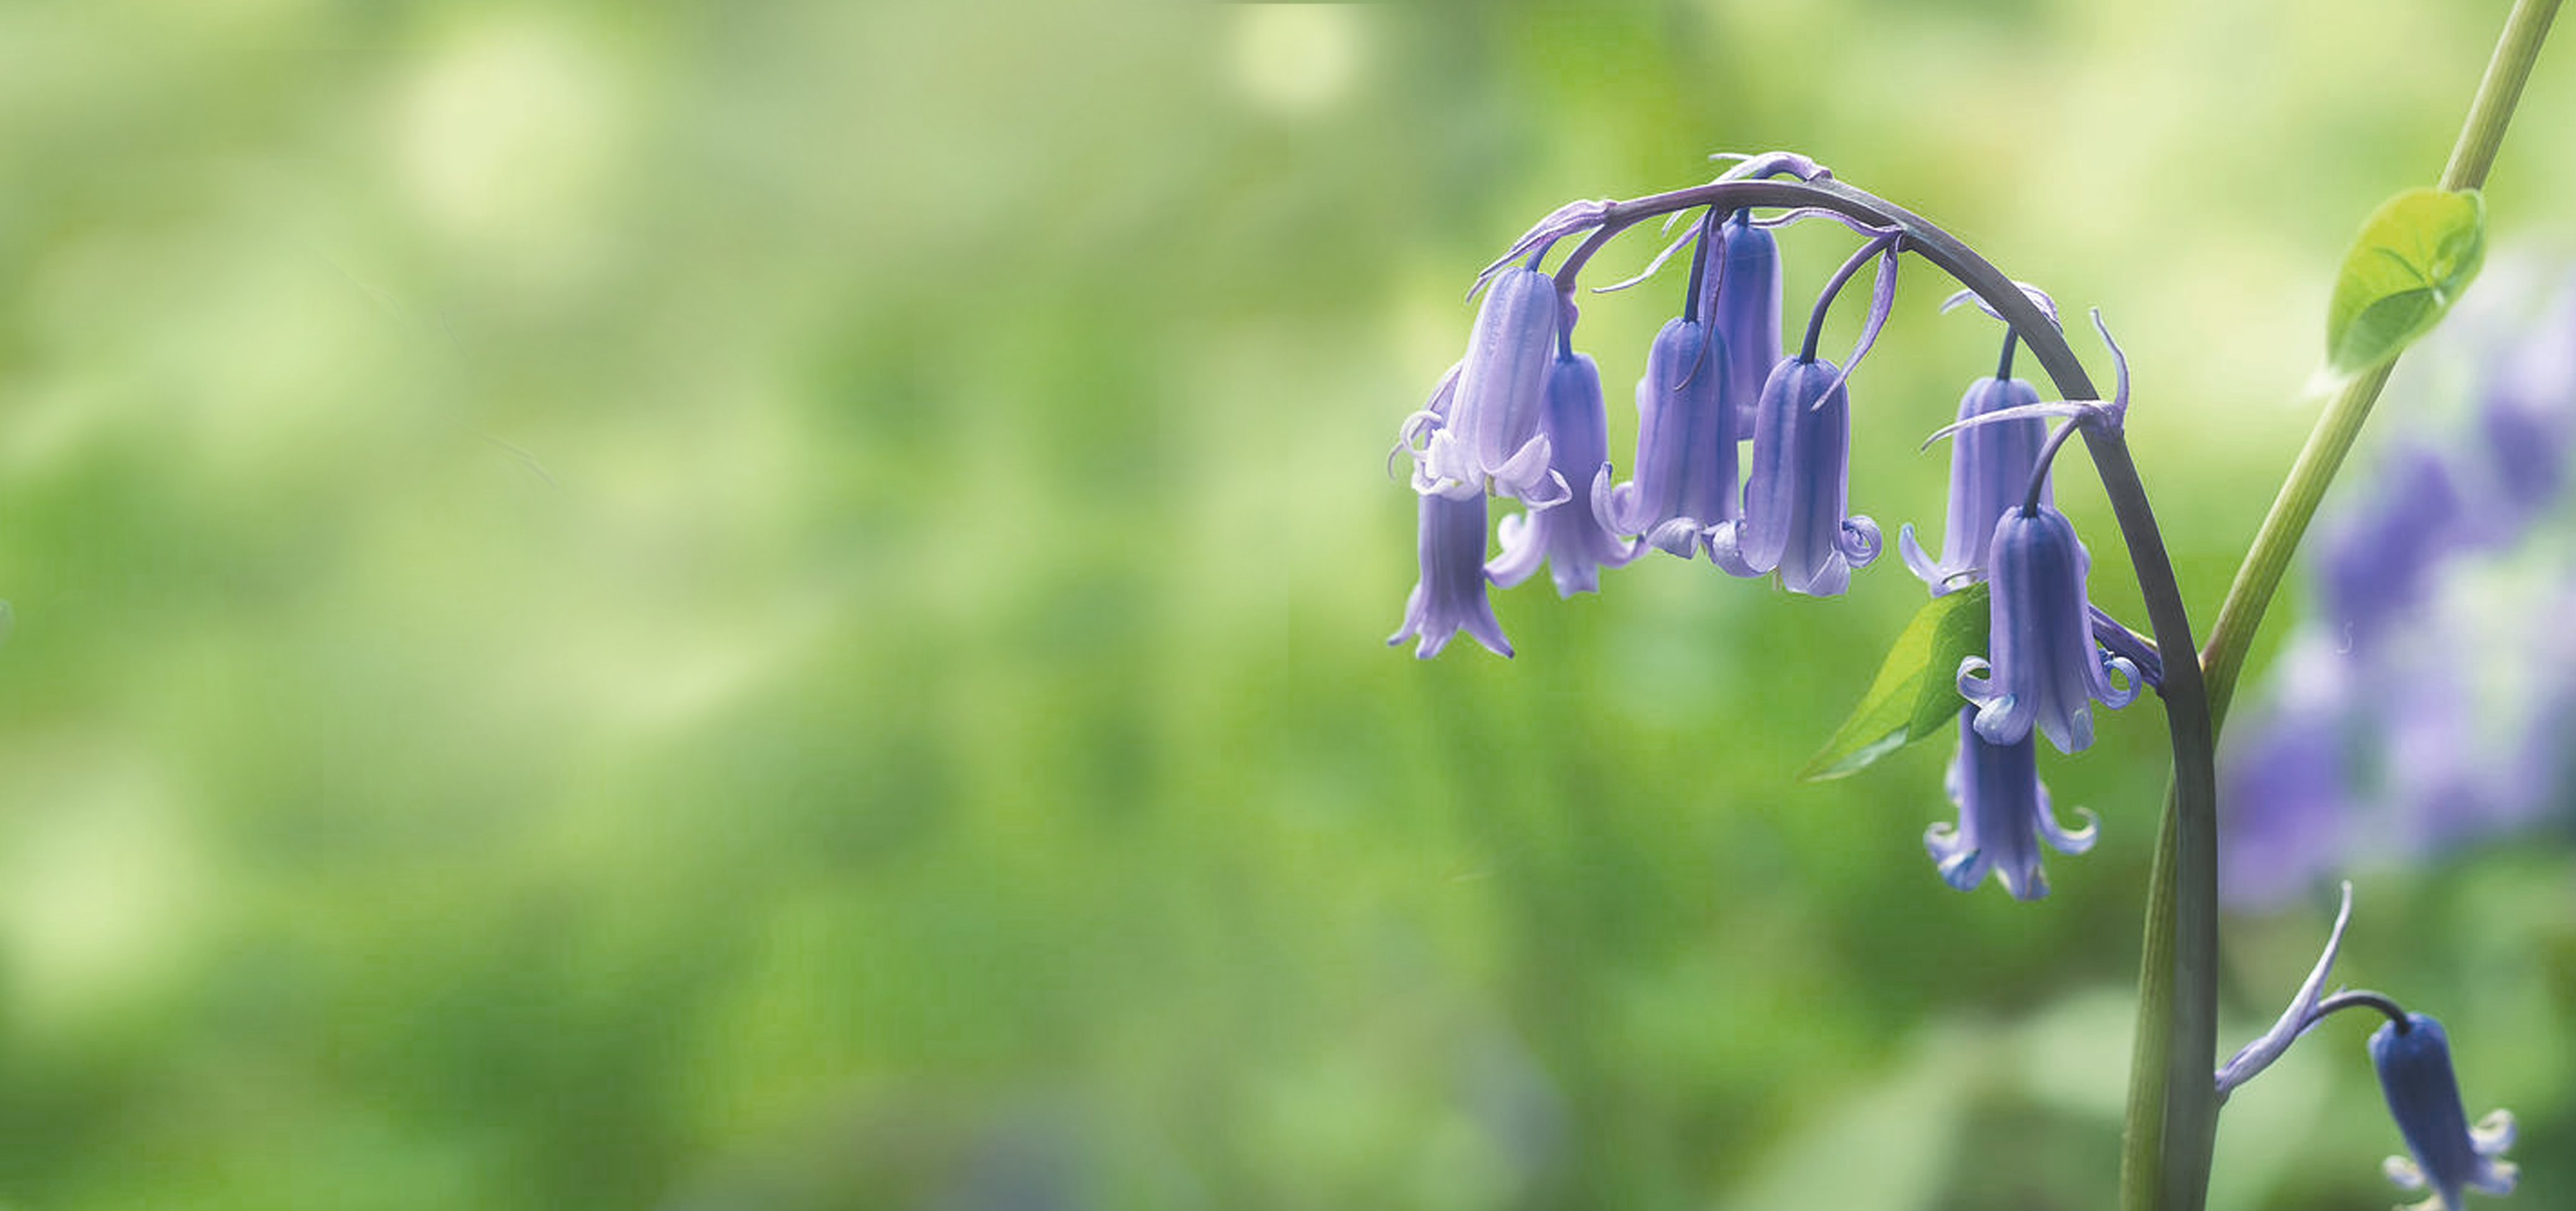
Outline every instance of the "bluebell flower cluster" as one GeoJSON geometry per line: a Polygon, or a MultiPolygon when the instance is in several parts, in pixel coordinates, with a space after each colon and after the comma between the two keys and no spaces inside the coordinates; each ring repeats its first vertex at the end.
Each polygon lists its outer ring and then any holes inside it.
{"type": "MultiPolygon", "coordinates": [[[[1548,569],[1559,596],[1599,590],[1601,573],[1657,550],[1808,596],[1838,596],[1882,551],[1878,524],[1851,509],[1852,376],[1892,311],[1897,263],[1909,242],[1987,293],[1978,305],[2022,317],[1989,375],[1971,382],[1941,437],[1954,443],[1939,552],[1899,529],[1902,559],[1936,599],[1983,583],[1986,649],[1941,670],[1894,662],[1854,721],[1866,755],[1834,766],[1856,741],[1839,738],[1821,760],[1833,777],[1921,733],[1922,685],[1955,687],[1959,736],[1944,786],[1958,816],[1922,834],[1940,879],[1963,892],[1995,879],[2015,901],[2046,896],[2043,852],[2086,853],[2100,830],[2091,811],[2064,825],[2037,773],[2040,742],[2071,756],[2095,741],[2094,705],[2118,709],[2163,677],[2164,655],[2089,601],[2090,554],[2055,497],[2050,465],[2072,435],[2092,435],[2125,520],[2139,522],[2119,434],[2128,407],[2128,365],[2097,312],[2092,316],[2118,374],[2113,399],[2049,401],[2010,371],[2020,335],[2061,359],[2054,303],[2027,285],[2028,308],[1949,237],[1888,206],[1849,206],[1835,189],[1726,184],[1780,173],[1819,182],[1831,175],[1803,156],[1750,156],[1713,185],[1624,203],[1575,201],[1540,220],[1477,278],[1483,296],[1465,353],[1398,434],[1417,499],[1419,576],[1391,645],[1411,638],[1426,659],[1463,632],[1503,657],[1512,655],[1488,595],[1548,569]],[[1627,479],[1613,465],[1600,368],[1574,345],[1573,277],[1599,245],[1640,218],[1699,213],[1629,287],[1689,246],[1692,275],[1679,311],[1655,334],[1635,390],[1639,432],[1627,479]],[[1796,351],[1783,344],[1779,227],[1828,213],[1864,240],[1821,289],[1796,351]],[[1827,311],[1861,268],[1877,267],[1856,347],[1838,365],[1817,352],[1827,311]],[[1766,197],[1811,205],[1764,218],[1718,204],[1766,197]],[[1552,275],[1542,268],[1558,241],[1586,236],[1552,275]],[[1494,530],[1486,510],[1496,496],[1521,506],[1494,530]],[[1892,732],[1880,726],[1890,703],[1912,707],[1892,732]]],[[[2576,709],[2576,631],[2555,624],[2576,606],[2576,557],[2538,579],[2528,617],[2497,616],[2495,586],[2460,592],[2462,558],[2509,547],[2541,528],[2565,485],[2576,428],[2576,279],[2546,330],[2497,356],[2467,459],[2414,443],[2389,454],[2381,495],[2323,527],[2322,621],[2290,645],[2274,710],[2236,754],[2225,873],[2232,893],[2289,890],[2335,865],[2350,833],[2349,757],[2366,748],[2392,798],[2442,807],[2389,834],[2419,848],[2532,808],[2535,787],[2563,778],[2576,709]],[[2487,638],[2522,637],[2517,666],[2538,669],[2509,756],[2480,743],[2492,687],[2467,679],[2452,621],[2487,638]],[[2457,607],[2465,616],[2432,626],[2426,616],[2457,607]]],[[[2441,1024],[2374,991],[2325,991],[2352,908],[2350,883],[2324,952],[2277,1021],[2213,1073],[2222,1102],[2331,1014],[2359,1007],[2387,1016],[2368,1048],[2409,1156],[2389,1161],[2390,1177],[2434,1194],[2425,1207],[2457,1211],[2463,1191],[2509,1192],[2510,1115],[2467,1124],[2441,1024]]],[[[1973,596],[1923,616],[1943,662],[1970,642],[1953,621],[1973,596]]]]}
{"type": "MultiPolygon", "coordinates": [[[[1905,233],[1834,215],[1864,241],[1823,286],[1795,351],[1783,344],[1784,280],[1775,228],[1822,212],[1791,211],[1772,217],[1705,206],[1630,287],[1687,246],[1692,269],[1679,309],[1655,334],[1636,388],[1637,440],[1625,479],[1610,457],[1600,369],[1575,347],[1569,290],[1542,268],[1556,242],[1608,223],[1613,203],[1574,202],[1541,219],[1478,277],[1483,296],[1465,353],[1399,435],[1420,504],[1419,577],[1393,642],[1415,639],[1417,656],[1433,656],[1462,630],[1496,653],[1510,655],[1487,593],[1548,571],[1560,596],[1599,590],[1601,570],[1623,566],[1650,548],[1809,596],[1838,596],[1883,550],[1878,524],[1850,507],[1851,375],[1890,316],[1905,233]],[[1840,365],[1817,352],[1826,312],[1863,268],[1875,270],[1858,341],[1840,365]],[[1499,552],[1488,556],[1483,503],[1498,495],[1522,505],[1499,525],[1499,552]]],[[[2036,739],[2073,753],[2092,741],[2091,703],[2125,704],[2142,683],[2138,663],[2097,643],[2096,630],[2135,640],[2088,605],[2083,587],[2089,557],[2055,502],[2046,467],[2055,451],[2044,416],[2117,424],[2119,403],[2042,404],[2030,383],[2010,376],[2011,336],[1994,374],[1969,386],[1956,415],[1950,486],[1942,550],[1935,558],[1904,531],[1906,561],[1936,595],[1985,579],[1993,585],[1990,652],[1960,669],[1963,731],[1947,785],[1960,817],[1924,837],[1945,881],[1968,890],[1992,874],[2018,899],[2044,895],[2040,850],[2082,853],[2095,831],[2059,825],[2036,773],[2036,739]]],[[[1751,156],[1727,177],[1785,174],[1818,181],[1830,174],[1802,156],[1751,156]]],[[[2043,292],[2022,288],[2052,323],[2056,308],[2043,292]]]]}
{"type": "Polygon", "coordinates": [[[2231,808],[2222,818],[2222,892],[2240,908],[2272,905],[2339,871],[2382,862],[2412,862],[2537,822],[2567,799],[2576,774],[2564,756],[2576,739],[2576,642],[2561,621],[2576,604],[2576,548],[2567,541],[2565,473],[2576,444],[2576,277],[2569,277],[2536,324],[2516,325],[2502,341],[2471,326],[2438,336],[2427,353],[2475,364],[2480,387],[2470,415],[2446,437],[2403,433],[2379,453],[2375,470],[2317,520],[2312,567],[2316,598],[2220,751],[2222,786],[2231,808]]]}

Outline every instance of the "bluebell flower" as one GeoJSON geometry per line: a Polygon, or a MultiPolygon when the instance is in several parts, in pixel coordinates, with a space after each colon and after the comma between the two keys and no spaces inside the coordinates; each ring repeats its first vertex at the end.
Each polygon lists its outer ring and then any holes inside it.
{"type": "Polygon", "coordinates": [[[1878,526],[1866,515],[1845,516],[1848,492],[1849,400],[1836,367],[1828,361],[1790,358],[1777,364],[1762,389],[1741,518],[1716,525],[1708,534],[1711,559],[1733,576],[1757,576],[1778,570],[1783,586],[1793,592],[1823,596],[1838,595],[1847,588],[1851,569],[1872,563],[1882,548],[1878,526]]]}
{"type": "Polygon", "coordinates": [[[1722,395],[1735,418],[1734,439],[1751,438],[1758,414],[1758,401],[1769,371],[1783,356],[1781,326],[1783,285],[1777,241],[1770,231],[1753,223],[1748,212],[1738,211],[1718,225],[1713,247],[1701,250],[1711,263],[1704,276],[1698,315],[1707,318],[1730,357],[1722,395]]]}
{"type": "Polygon", "coordinates": [[[2078,809],[2087,822],[2080,830],[2066,831],[2054,818],[2049,795],[2035,774],[2035,740],[2028,736],[2009,744],[1988,743],[1970,724],[1974,708],[1963,708],[1960,720],[1960,748],[1945,774],[1945,789],[1960,813],[1957,825],[1935,824],[1925,833],[1925,846],[1944,880],[1959,891],[1972,891],[1991,871],[2014,899],[2028,901],[2044,897],[2048,889],[2041,871],[2041,840],[2065,854],[2080,854],[2091,848],[2097,833],[2091,812],[2078,809]]]}
{"type": "MultiPolygon", "coordinates": [[[[1638,554],[1638,544],[1618,538],[1602,523],[1603,512],[1589,495],[1504,518],[1499,529],[1501,553],[1485,567],[1493,583],[1507,588],[1522,582],[1545,560],[1561,597],[1598,589],[1598,569],[1623,565],[1638,554]]],[[[1598,369],[1589,355],[1561,351],[1551,368],[1541,429],[1550,443],[1552,466],[1563,477],[1573,481],[1607,467],[1605,407],[1598,369]]]]}
{"type": "Polygon", "coordinates": [[[2384,1169],[2390,1178],[2406,1190],[2431,1188],[2434,1198],[2417,1205],[2417,1211],[2460,1211],[2464,1188],[2502,1197],[2515,1188],[2517,1170],[2497,1157],[2514,1141],[2513,1117],[2501,1109],[2490,1114],[2473,1129],[2467,1124],[2444,1030],[2436,1020],[2422,1013],[2409,1013],[2403,1027],[2392,1021],[2378,1028],[2367,1044],[2387,1103],[2412,1157],[2389,1157],[2384,1169]]]}
{"type": "MultiPolygon", "coordinates": [[[[1417,484],[1432,492],[1453,497],[1482,494],[1489,488],[1541,507],[1567,499],[1566,481],[1551,469],[1548,442],[1540,427],[1549,368],[1558,342],[1561,305],[1553,280],[1546,273],[1513,265],[1493,274],[1457,375],[1452,399],[1417,458],[1417,484]]],[[[1423,413],[1407,421],[1408,437],[1422,426],[1423,413]]]]}
{"type": "Polygon", "coordinates": [[[1706,530],[1735,517],[1737,463],[1732,416],[1726,411],[1723,393],[1729,362],[1727,351],[1704,324],[1684,317],[1667,321],[1654,340],[1635,395],[1640,418],[1635,479],[1612,487],[1607,463],[1601,465],[1591,484],[1593,510],[1615,533],[1643,535],[1656,548],[1690,559],[1707,548],[1706,530]]]}
{"type": "MultiPolygon", "coordinates": [[[[1910,523],[1900,528],[1899,551],[1910,569],[1938,594],[1980,574],[1997,519],[2022,503],[2048,433],[2045,420],[2033,417],[1958,430],[1954,435],[1942,553],[1936,561],[1918,545],[1910,523]]],[[[1956,417],[1963,421],[2006,408],[2038,403],[2038,391],[2026,380],[1985,377],[1970,385],[1960,401],[1956,417]]],[[[2053,502],[2053,489],[2043,485],[2042,503],[2053,502]]]]}
{"type": "Polygon", "coordinates": [[[1420,578],[1409,595],[1401,628],[1388,640],[1390,645],[1418,636],[1417,657],[1426,659],[1437,654],[1458,631],[1464,630],[1489,650],[1507,657],[1513,654],[1493,613],[1486,591],[1487,501],[1482,492],[1458,498],[1430,491],[1419,495],[1419,546],[1420,578]]]}
{"type": "Polygon", "coordinates": [[[2103,651],[2094,639],[2084,584],[2090,560],[2067,518],[2051,505],[2031,511],[2010,510],[1996,524],[1986,560],[1991,594],[1990,658],[1964,658],[1957,675],[1959,693],[1977,706],[1973,726],[1989,743],[2010,744],[2038,730],[2061,752],[2078,752],[2092,743],[2091,699],[2117,709],[2135,698],[2141,679],[2134,663],[2103,651]]]}

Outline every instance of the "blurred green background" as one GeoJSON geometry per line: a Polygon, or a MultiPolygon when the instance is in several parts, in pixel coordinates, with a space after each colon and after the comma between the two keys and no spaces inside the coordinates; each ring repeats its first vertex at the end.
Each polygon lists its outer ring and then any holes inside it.
{"type": "MultiPolygon", "coordinates": [[[[1558,202],[1688,184],[1713,150],[1794,147],[1943,223],[2072,308],[2104,307],[2136,369],[2133,440],[2203,625],[2302,432],[2330,268],[2378,199],[2436,174],[2506,8],[2504,0],[1665,4],[1011,6],[19,2],[0,25],[0,587],[18,618],[0,658],[0,1204],[14,1208],[1856,1208],[1949,1211],[2107,1206],[2163,728],[2151,702],[2110,717],[2082,760],[2042,759],[2058,801],[2102,814],[2097,850],[2051,861],[2047,902],[1944,889],[1919,838],[1948,817],[1936,744],[1830,785],[1794,782],[1921,594],[1892,556],[1842,600],[1811,602],[1656,556],[1570,603],[1538,581],[1497,598],[1516,661],[1461,644],[1431,663],[1383,647],[1414,574],[1411,498],[1382,468],[1395,425],[1463,346],[1474,269],[1558,202]]],[[[2341,975],[2443,1015],[2471,1105],[2522,1114],[2527,1207],[2576,1203],[2576,889],[2564,829],[2543,840],[2365,876],[2341,975]]],[[[2230,1104],[2219,1152],[2219,1211],[2386,1206],[2378,1158],[2399,1147],[2347,1017],[2230,1104]]],[[[1893,324],[1856,381],[1855,507],[1937,528],[1944,460],[1914,448],[1994,355],[1988,321],[1934,310],[1949,285],[1910,265],[1893,324]]],[[[2576,57],[2546,53],[2489,190],[2499,245],[2544,258],[2576,251],[2576,57]]],[[[2261,1029],[2313,959],[2331,903],[2323,889],[2286,913],[2229,922],[2225,1047],[2261,1029]]],[[[1627,386],[1683,277],[1589,302],[1581,336],[1610,383],[1614,458],[1634,436],[1627,386]]],[[[2097,489],[2070,474],[2060,495],[2097,547],[2096,599],[2137,616],[2097,489]]],[[[1788,239],[1793,309],[1851,245],[1814,226],[1788,239]]]]}

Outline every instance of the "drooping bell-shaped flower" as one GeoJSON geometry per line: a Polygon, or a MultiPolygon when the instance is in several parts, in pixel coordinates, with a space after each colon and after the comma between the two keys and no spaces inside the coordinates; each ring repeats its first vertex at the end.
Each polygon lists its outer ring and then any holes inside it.
{"type": "Polygon", "coordinates": [[[1635,479],[1612,487],[1606,462],[1592,480],[1592,505],[1615,533],[1641,535],[1654,547],[1688,559],[1705,550],[1707,530],[1736,516],[1737,451],[1722,389],[1730,365],[1726,350],[1706,325],[1686,317],[1667,321],[1654,340],[1636,394],[1640,420],[1635,479]]]}
{"type": "MultiPolygon", "coordinates": [[[[1918,544],[1910,523],[1900,528],[1899,551],[1910,569],[1938,594],[1960,585],[1981,570],[1996,520],[2022,503],[2047,435],[2046,421],[2036,416],[2023,420],[2003,421],[1960,430],[1953,434],[1948,503],[1941,553],[1936,561],[1918,544]]],[[[2006,408],[2038,403],[2038,391],[2025,379],[1980,378],[1963,393],[1956,416],[1961,422],[2006,408]]],[[[2052,502],[2053,490],[2043,485],[2041,501],[2052,502]]]]}
{"type": "Polygon", "coordinates": [[[2080,829],[2068,831],[2055,820],[2047,791],[2035,775],[2035,740],[2027,735],[2012,744],[1990,744],[1970,726],[1974,708],[1963,708],[1960,720],[1960,749],[1947,770],[1945,789],[1960,813],[1957,825],[1935,824],[1925,833],[1925,845],[1945,882],[1960,891],[1972,891],[1992,872],[2015,900],[2032,901],[2047,895],[2047,886],[2041,871],[2041,841],[2064,854],[2081,854],[2091,847],[2097,834],[2090,811],[2078,810],[2087,822],[2080,829]]]}
{"type": "Polygon", "coordinates": [[[1741,518],[1712,527],[1708,542],[1713,561],[1730,574],[1750,577],[1778,571],[1783,586],[1793,592],[1822,596],[1838,595],[1847,588],[1851,569],[1872,563],[1882,548],[1878,526],[1865,515],[1845,516],[1848,493],[1849,404],[1840,371],[1829,361],[1791,358],[1776,365],[1762,389],[1741,518]]]}
{"type": "Polygon", "coordinates": [[[1996,524],[1986,558],[1991,595],[1990,657],[1965,657],[1957,674],[1958,692],[1976,706],[1973,728],[1990,743],[2011,744],[2038,730],[2061,752],[2074,753],[2092,742],[2091,700],[2117,709],[2133,699],[2142,681],[2134,663],[2101,650],[2094,637],[2085,588],[2090,559],[2065,515],[2045,504],[2032,511],[2010,510],[1996,524]]]}
{"type": "MultiPolygon", "coordinates": [[[[1494,584],[1510,588],[1530,576],[1544,559],[1561,597],[1598,589],[1599,568],[1621,566],[1638,554],[1638,543],[1621,539],[1606,528],[1591,493],[1584,493],[1564,502],[1504,518],[1499,529],[1501,553],[1485,567],[1494,584]]],[[[1605,405],[1597,366],[1589,355],[1561,351],[1551,367],[1541,430],[1550,443],[1552,467],[1571,483],[1580,483],[1607,466],[1605,405]]]]}
{"type": "Polygon", "coordinates": [[[1754,224],[1748,211],[1739,210],[1718,225],[1713,246],[1701,252],[1711,262],[1703,276],[1703,297],[1697,314],[1708,319],[1731,358],[1723,396],[1735,418],[1734,439],[1751,438],[1758,414],[1758,401],[1768,372],[1783,356],[1781,324],[1783,285],[1777,241],[1771,231],[1754,224]]]}
{"type": "Polygon", "coordinates": [[[1402,626],[1388,641],[1391,646],[1409,637],[1418,637],[1417,657],[1426,659],[1436,654],[1462,629],[1490,650],[1507,657],[1513,654],[1492,611],[1486,591],[1487,501],[1482,492],[1458,498],[1428,491],[1419,495],[1419,578],[1408,599],[1402,626]]]}
{"type": "Polygon", "coordinates": [[[2502,1197],[2516,1186],[2516,1167],[2497,1158],[2514,1140],[2513,1116],[2498,1109],[2472,1129],[2467,1123],[2443,1027],[2428,1014],[2408,1013],[2404,1025],[2392,1021],[2380,1027],[2368,1040],[2368,1051],[2376,1067],[2385,1100],[2413,1158],[2391,1156],[2383,1167],[2392,1181],[2409,1190],[2430,1187],[2435,1197],[2417,1206],[2418,1211],[2461,1211],[2461,1192],[2467,1188],[2502,1197]]]}
{"type": "Polygon", "coordinates": [[[1497,270],[1488,284],[1445,418],[1419,454],[1417,479],[1435,493],[1455,497],[1482,493],[1489,487],[1537,507],[1557,503],[1569,494],[1565,480],[1551,470],[1547,438],[1540,430],[1549,369],[1557,344],[1562,305],[1549,275],[1520,265],[1497,270]]]}

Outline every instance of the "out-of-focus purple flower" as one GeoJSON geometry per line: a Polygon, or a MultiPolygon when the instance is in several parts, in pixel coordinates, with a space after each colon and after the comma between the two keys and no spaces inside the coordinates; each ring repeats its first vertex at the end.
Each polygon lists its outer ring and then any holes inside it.
{"type": "Polygon", "coordinates": [[[2330,624],[2344,629],[2343,640],[2351,646],[2369,646],[2388,622],[2421,603],[2445,556],[2455,548],[2462,502],[2440,455],[2423,445],[2407,443],[2388,452],[2367,504],[2323,526],[2318,546],[2323,582],[2323,610],[2330,624]]]}
{"type": "Polygon", "coordinates": [[[2495,514],[2489,519],[2492,542],[2510,541],[2530,518],[2557,498],[2563,489],[2572,438],[2576,440],[2576,277],[2569,278],[2536,328],[2506,353],[2486,385],[2478,419],[2494,474],[2495,514]]]}
{"type": "MultiPolygon", "coordinates": [[[[1996,521],[2022,502],[2048,433],[2045,420],[2034,417],[1959,430],[1954,436],[1942,554],[1935,561],[1917,544],[1910,523],[1900,528],[1899,550],[1910,569],[1938,595],[1982,569],[1996,521]]],[[[2039,403],[2038,391],[2026,380],[1990,377],[1978,379],[1963,395],[1956,416],[1963,421],[2003,409],[2039,403]]],[[[2043,485],[2041,501],[2053,504],[2053,490],[2043,485]]]]}
{"type": "MultiPolygon", "coordinates": [[[[1496,271],[1482,304],[1445,415],[1418,456],[1416,483],[1429,492],[1454,497],[1483,494],[1488,487],[1541,508],[1568,498],[1566,481],[1551,469],[1548,442],[1540,430],[1549,366],[1556,349],[1562,305],[1549,275],[1519,265],[1496,271]]],[[[1408,439],[1419,426],[1421,414],[1407,421],[1408,439]]]]}
{"type": "Polygon", "coordinates": [[[2062,752],[2073,753],[2091,745],[2090,700],[2116,709],[2134,699],[2141,680],[2132,663],[2102,651],[2094,639],[2084,585],[2090,559],[2064,514],[2046,504],[2033,512],[2009,511],[1996,523],[1987,558],[1991,593],[1990,658],[1964,658],[1958,672],[1958,692],[1976,706],[1973,728],[1990,743],[2011,744],[2037,730],[2062,752]]]}
{"type": "Polygon", "coordinates": [[[1783,282],[1776,239],[1770,231],[1753,223],[1748,212],[1738,211],[1718,225],[1714,247],[1702,250],[1709,263],[1703,275],[1698,314],[1711,324],[1730,357],[1723,396],[1734,419],[1733,439],[1751,438],[1757,421],[1759,397],[1770,369],[1782,359],[1781,321],[1783,282]]]}
{"type": "MultiPolygon", "coordinates": [[[[1637,543],[1621,540],[1605,527],[1590,494],[1504,518],[1499,529],[1501,553],[1485,568],[1493,583],[1507,588],[1522,582],[1545,560],[1561,597],[1598,589],[1598,569],[1623,565],[1638,553],[1637,543]]],[[[1552,467],[1570,482],[1580,482],[1596,468],[1607,468],[1605,407],[1597,367],[1589,355],[1561,353],[1551,367],[1541,432],[1550,440],[1552,467]]]]}
{"type": "Polygon", "coordinates": [[[1845,516],[1848,493],[1849,399],[1831,362],[1788,359],[1776,365],[1762,389],[1742,516],[1708,531],[1711,559],[1732,575],[1751,577],[1778,570],[1783,586],[1793,592],[1822,596],[1838,595],[1847,588],[1851,569],[1872,563],[1882,549],[1876,522],[1864,515],[1845,516]]]}
{"type": "Polygon", "coordinates": [[[2367,1042],[2389,1108],[2413,1158],[2391,1156],[2383,1167],[2392,1181],[2409,1190],[2431,1188],[2435,1198],[2418,1206],[2419,1211],[2461,1211],[2461,1192],[2470,1188],[2495,1196],[2509,1195],[2516,1185],[2517,1167],[2498,1158],[2512,1143],[2516,1129],[2511,1114],[2500,1109],[2486,1116],[2474,1130],[2467,1123],[2443,1027],[2427,1014],[2409,1013],[2403,1026],[2393,1021],[2381,1026],[2367,1042]]]}
{"type": "Polygon", "coordinates": [[[2274,698],[2226,734],[2219,764],[2226,810],[2221,816],[2220,893],[2234,907],[2257,907],[2280,903],[2341,866],[2359,808],[2352,789],[2346,756],[2346,737],[2351,732],[2352,660],[2312,633],[2294,640],[2276,668],[2274,698]]]}
{"type": "Polygon", "coordinates": [[[1724,409],[1723,388],[1728,366],[1727,352],[1704,324],[1684,317],[1667,321],[1654,340],[1636,395],[1640,421],[1635,480],[1612,487],[1608,464],[1602,463],[1592,482],[1591,503],[1596,513],[1617,534],[1641,534],[1653,546],[1688,559],[1706,548],[1706,529],[1734,517],[1737,467],[1731,417],[1724,409]]]}
{"type": "Polygon", "coordinates": [[[2221,1101],[2283,1055],[2294,1041],[2315,1023],[2315,1014],[2351,914],[2352,886],[2346,881],[2342,887],[2341,906],[2321,957],[2272,1028],[2234,1053],[2214,1075],[2216,1093],[2221,1101]]]}
{"type": "Polygon", "coordinates": [[[2091,848],[2097,833],[2091,812],[2079,809],[2087,824],[2068,832],[2054,818],[2049,795],[2035,773],[2035,740],[2028,735],[2010,744],[1990,744],[1970,725],[1974,708],[1963,708],[1960,720],[1960,749],[1948,768],[1944,787],[1961,814],[1956,826],[1937,823],[1925,832],[1925,846],[1944,880],[1959,891],[1972,891],[1992,872],[2015,899],[2027,901],[2043,897],[2048,889],[2041,871],[2041,840],[2065,854],[2080,854],[2091,848]]]}
{"type": "Polygon", "coordinates": [[[1401,627],[1388,641],[1390,645],[1418,636],[1417,658],[1435,656],[1462,629],[1488,649],[1506,657],[1513,654],[1493,613],[1486,591],[1487,504],[1481,492],[1461,498],[1427,492],[1419,495],[1419,580],[1410,593],[1401,627]]]}

